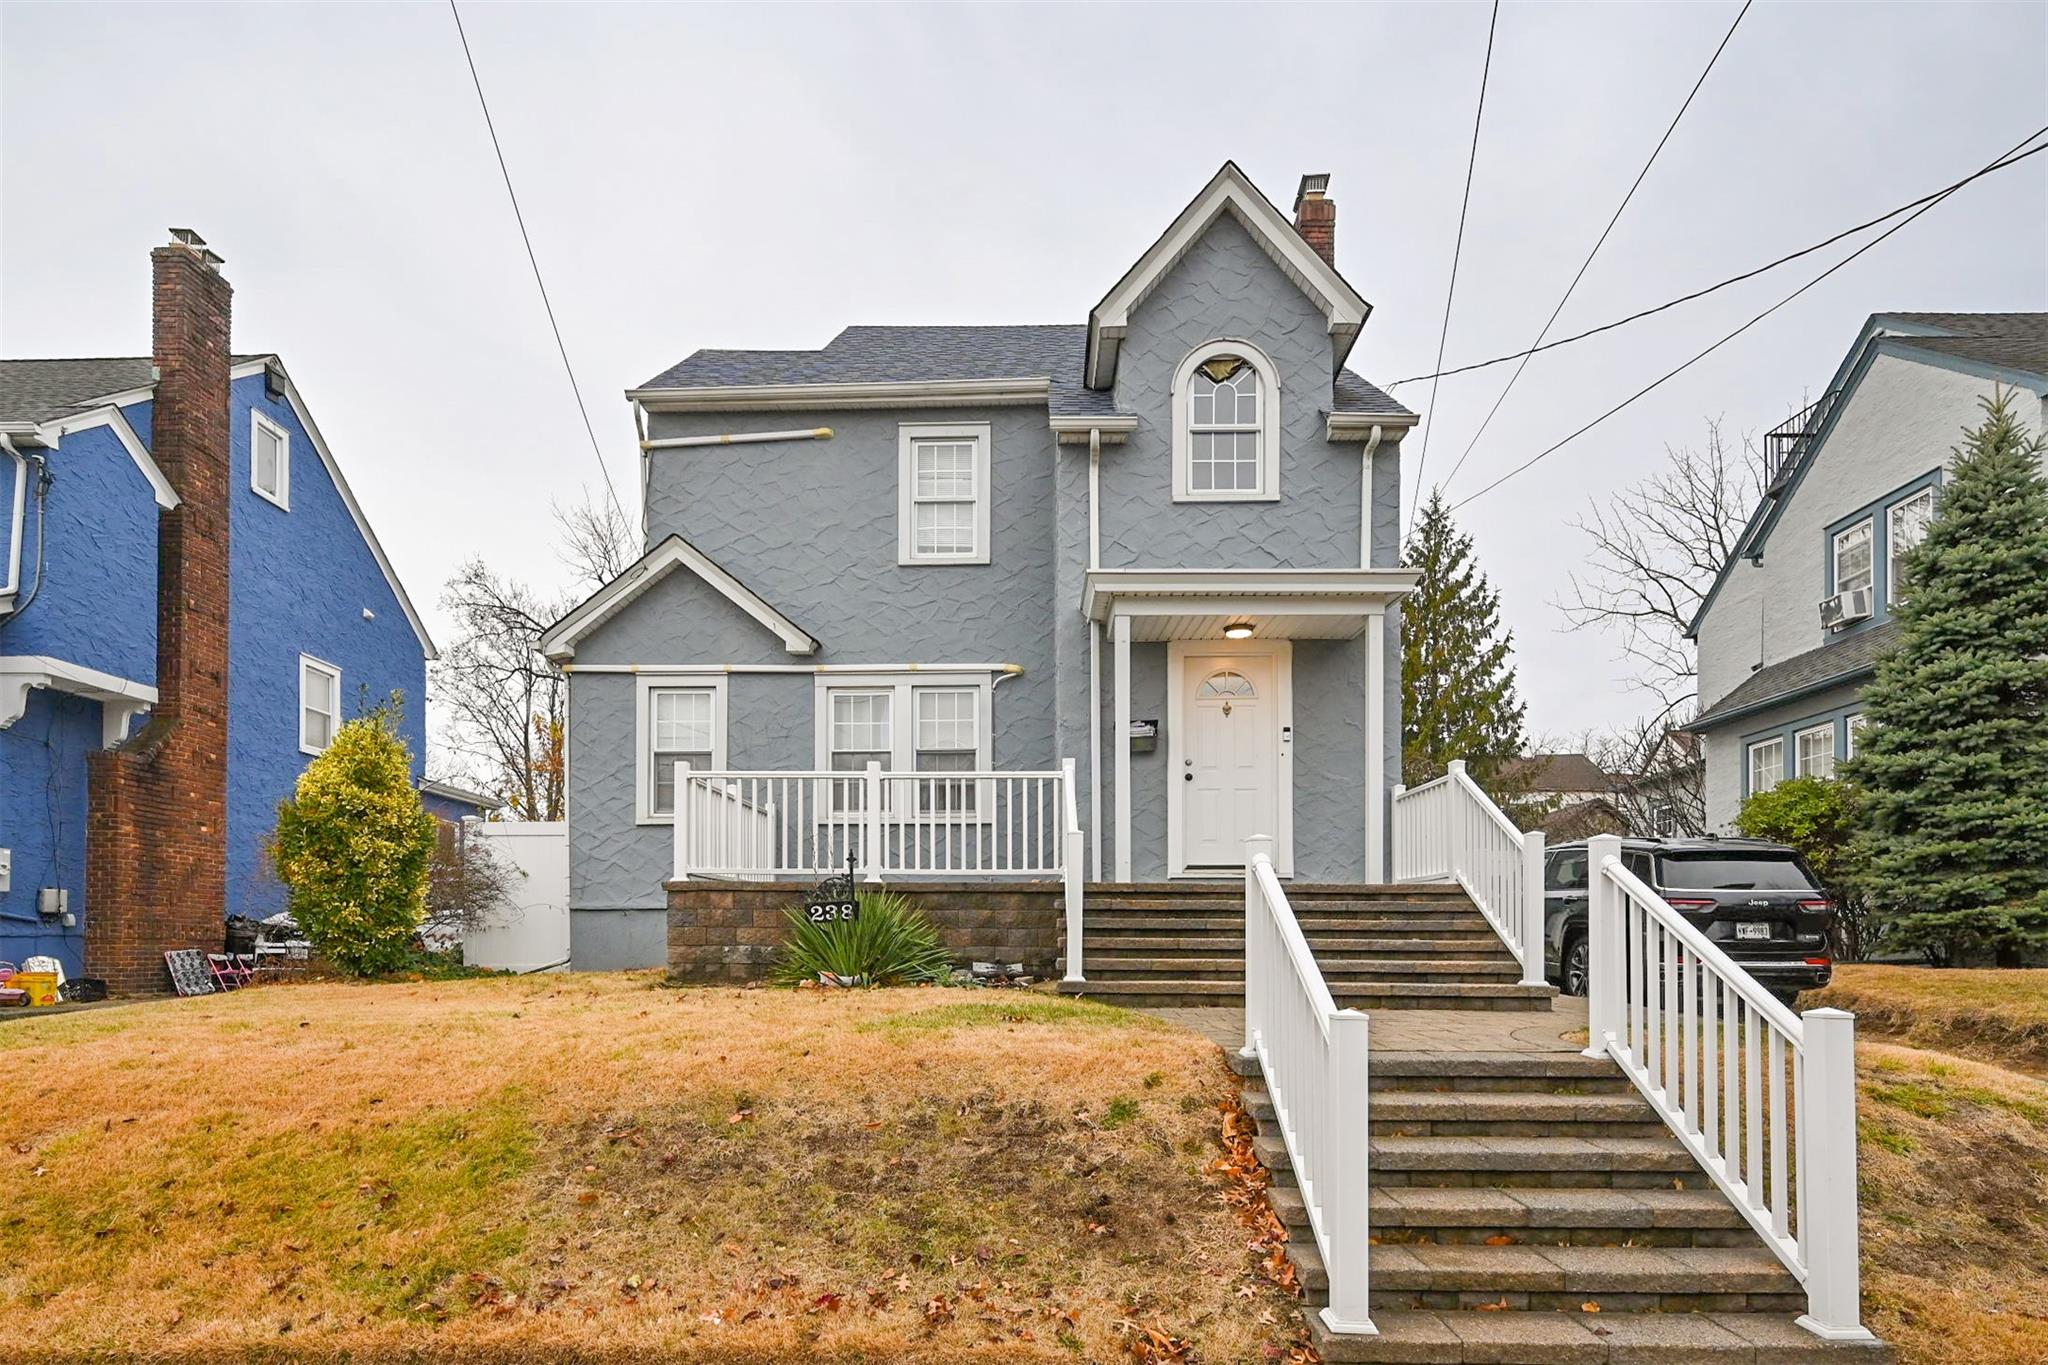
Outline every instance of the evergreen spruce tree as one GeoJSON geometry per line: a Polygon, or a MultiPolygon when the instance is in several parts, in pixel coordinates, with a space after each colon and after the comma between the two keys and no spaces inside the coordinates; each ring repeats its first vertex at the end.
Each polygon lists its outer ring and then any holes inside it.
{"type": "Polygon", "coordinates": [[[1523,749],[1525,708],[1517,694],[1509,634],[1500,629],[1497,595],[1475,563],[1470,536],[1459,532],[1438,489],[1422,511],[1405,551],[1405,564],[1422,572],[1416,591],[1402,601],[1403,683],[1403,779],[1410,787],[1442,775],[1451,759],[1464,758],[1472,776],[1498,800],[1515,794],[1500,790],[1501,769],[1523,749]]]}
{"type": "Polygon", "coordinates": [[[1986,420],[1965,436],[1923,542],[1904,558],[1908,590],[1895,609],[1900,637],[1864,694],[1866,725],[1845,774],[1867,793],[1867,823],[1859,845],[1874,906],[1895,941],[1924,950],[1941,963],[1971,949],[1995,951],[2000,965],[2017,965],[2023,950],[2048,943],[2048,618],[2048,484],[2041,467],[2044,442],[2019,424],[2006,392],[1985,401],[1986,420]]]}

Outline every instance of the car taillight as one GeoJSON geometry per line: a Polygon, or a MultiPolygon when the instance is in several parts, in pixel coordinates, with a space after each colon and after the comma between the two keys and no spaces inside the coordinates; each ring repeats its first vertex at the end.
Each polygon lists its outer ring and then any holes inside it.
{"type": "Polygon", "coordinates": [[[1711,899],[1702,899],[1667,897],[1667,904],[1674,908],[1682,910],[1701,910],[1713,908],[1717,903],[1711,899]]]}
{"type": "Polygon", "coordinates": [[[1835,908],[1834,902],[1830,899],[1821,898],[1817,899],[1803,899],[1798,902],[1798,908],[1804,911],[1820,913],[1832,912],[1835,908]]]}
{"type": "Polygon", "coordinates": [[[1825,967],[1831,965],[1831,959],[1822,955],[1821,957],[1808,957],[1804,959],[1806,965],[1818,967],[1825,967]]]}

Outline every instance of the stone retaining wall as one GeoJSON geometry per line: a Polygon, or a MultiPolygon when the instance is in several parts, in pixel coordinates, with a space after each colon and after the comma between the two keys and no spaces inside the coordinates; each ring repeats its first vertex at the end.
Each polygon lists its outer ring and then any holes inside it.
{"type": "MultiPolygon", "coordinates": [[[[775,949],[786,937],[785,909],[801,903],[812,882],[727,882],[693,880],[667,883],[668,972],[679,983],[727,983],[763,979],[770,973],[775,949]]],[[[1058,881],[1032,882],[902,882],[887,888],[907,897],[935,923],[961,966],[977,960],[1023,963],[1027,974],[1054,977],[1059,950],[1061,885],[1058,881]]]]}

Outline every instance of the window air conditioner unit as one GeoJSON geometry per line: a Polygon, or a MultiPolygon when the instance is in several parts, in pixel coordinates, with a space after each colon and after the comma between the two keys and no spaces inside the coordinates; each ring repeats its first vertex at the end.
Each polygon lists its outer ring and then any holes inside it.
{"type": "Polygon", "coordinates": [[[1859,588],[1823,600],[1818,604],[1821,622],[1826,629],[1837,630],[1855,622],[1867,619],[1872,615],[1871,589],[1859,588]]]}

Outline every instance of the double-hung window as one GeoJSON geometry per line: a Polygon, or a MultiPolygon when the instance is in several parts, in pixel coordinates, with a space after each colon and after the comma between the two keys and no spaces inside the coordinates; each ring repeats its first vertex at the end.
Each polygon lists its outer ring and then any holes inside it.
{"type": "Polygon", "coordinates": [[[1752,795],[1770,790],[1784,778],[1784,741],[1781,736],[1751,743],[1748,748],[1748,794],[1752,795]]]}
{"type": "Polygon", "coordinates": [[[1799,730],[1794,736],[1796,775],[1800,777],[1828,778],[1833,775],[1835,764],[1835,728],[1832,722],[1799,730]]]}
{"type": "Polygon", "coordinates": [[[299,741],[301,752],[318,755],[330,746],[340,723],[341,669],[311,656],[301,655],[299,665],[299,741]]]}
{"type": "Polygon", "coordinates": [[[884,783],[884,808],[895,815],[972,815],[981,809],[977,779],[946,779],[945,774],[968,774],[988,768],[991,736],[988,678],[886,676],[826,677],[818,681],[819,759],[822,770],[850,775],[832,782],[831,807],[840,813],[865,810],[862,776],[870,762],[894,777],[884,783]],[[903,775],[925,775],[912,782],[903,775]]]}
{"type": "Polygon", "coordinates": [[[284,509],[289,510],[289,478],[290,444],[288,431],[252,408],[251,415],[251,487],[258,495],[284,509]]]}
{"type": "Polygon", "coordinates": [[[1887,598],[1894,605],[1901,599],[1909,581],[1903,558],[1922,542],[1932,518],[1934,509],[1934,490],[1930,487],[1921,490],[1890,506],[1887,512],[1888,527],[1887,562],[1887,598]]]}
{"type": "Polygon", "coordinates": [[[1278,497],[1278,397],[1273,368],[1262,354],[1245,343],[1218,341],[1199,347],[1185,358],[1175,376],[1172,392],[1175,454],[1174,493],[1176,500],[1268,500],[1278,497]]]}
{"type": "Polygon", "coordinates": [[[1858,752],[1861,734],[1868,720],[1864,713],[1857,713],[1848,717],[1845,723],[1845,758],[1854,758],[1858,752]]]}
{"type": "Polygon", "coordinates": [[[1832,548],[1834,593],[1841,594],[1860,589],[1869,590],[1873,585],[1873,523],[1867,518],[1837,532],[1833,535],[1832,548]]]}
{"type": "MultiPolygon", "coordinates": [[[[895,689],[878,689],[833,689],[829,694],[828,770],[837,773],[863,774],[870,763],[878,764],[882,772],[893,772],[895,689]]],[[[862,781],[833,781],[832,807],[840,811],[865,810],[862,781]]]]}
{"type": "Polygon", "coordinates": [[[687,762],[693,771],[717,771],[725,767],[725,678],[701,675],[643,674],[636,681],[636,817],[640,823],[666,823],[672,821],[678,809],[677,764],[687,762]]]}
{"type": "Polygon", "coordinates": [[[899,562],[903,564],[986,564],[990,562],[990,426],[986,423],[957,424],[903,424],[899,426],[899,562]]]}
{"type": "Polygon", "coordinates": [[[661,687],[649,691],[649,727],[653,784],[649,811],[656,815],[673,815],[675,809],[677,764],[688,761],[694,771],[712,769],[715,696],[709,689],[661,687]]]}

